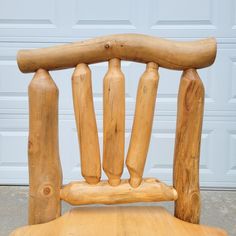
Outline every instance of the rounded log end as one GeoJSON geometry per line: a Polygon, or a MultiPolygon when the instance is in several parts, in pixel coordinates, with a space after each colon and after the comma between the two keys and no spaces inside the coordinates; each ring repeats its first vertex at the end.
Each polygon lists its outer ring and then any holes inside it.
{"type": "Polygon", "coordinates": [[[110,59],[109,62],[109,68],[115,68],[113,67],[117,68],[120,68],[121,66],[121,60],[117,58],[112,58],[114,59],[110,59]]]}
{"type": "Polygon", "coordinates": [[[35,66],[35,64],[30,63],[30,60],[29,59],[31,54],[30,50],[19,50],[17,53],[17,62],[19,70],[24,73],[33,72],[35,72],[37,70],[37,66],[35,66]]]}
{"type": "Polygon", "coordinates": [[[211,61],[210,59],[209,62],[208,66],[212,65],[215,61],[217,53],[217,43],[216,38],[212,37],[207,39],[209,42],[211,50],[211,54],[209,53],[211,61]]]}
{"type": "Polygon", "coordinates": [[[65,200],[67,197],[67,193],[66,195],[67,190],[66,190],[68,187],[68,185],[65,186],[60,189],[60,193],[59,197],[60,195],[60,200],[65,200]]]}
{"type": "Polygon", "coordinates": [[[84,77],[85,76],[91,74],[91,71],[88,65],[84,63],[81,63],[76,66],[74,71],[72,75],[72,81],[73,81],[79,78],[83,79],[84,77]]]}
{"type": "Polygon", "coordinates": [[[154,70],[158,70],[158,64],[154,62],[148,62],[146,66],[147,71],[149,69],[154,70]]]}
{"type": "Polygon", "coordinates": [[[141,184],[142,180],[142,178],[135,177],[131,177],[129,181],[130,185],[134,188],[136,188],[141,184]]]}
{"type": "Polygon", "coordinates": [[[175,202],[178,198],[178,194],[175,188],[172,189],[173,195],[173,199],[175,202]]]}
{"type": "Polygon", "coordinates": [[[38,69],[35,73],[31,82],[30,81],[30,86],[33,82],[33,84],[41,84],[41,85],[45,83],[51,82],[52,79],[48,71],[45,70],[40,68],[41,69],[38,69]]]}
{"type": "Polygon", "coordinates": [[[87,183],[90,184],[94,185],[98,183],[99,183],[100,179],[101,178],[95,177],[84,177],[87,183]]]}
{"type": "Polygon", "coordinates": [[[121,179],[119,178],[111,178],[113,179],[109,179],[108,182],[111,186],[117,186],[121,183],[121,179]]]}
{"type": "Polygon", "coordinates": [[[41,78],[51,78],[51,77],[48,71],[44,69],[41,69],[41,68],[37,70],[35,74],[36,77],[41,78]]]}
{"type": "Polygon", "coordinates": [[[52,78],[47,70],[39,68],[35,73],[34,76],[29,85],[28,88],[32,95],[37,91],[43,91],[47,93],[51,93],[51,96],[55,96],[54,95],[58,97],[59,92],[58,88],[56,84],[52,78]]]}

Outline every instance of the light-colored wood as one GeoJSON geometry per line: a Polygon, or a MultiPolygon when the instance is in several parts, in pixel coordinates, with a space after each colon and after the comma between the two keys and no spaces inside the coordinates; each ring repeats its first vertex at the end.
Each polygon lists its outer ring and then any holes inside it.
{"type": "Polygon", "coordinates": [[[200,217],[200,201],[199,178],[199,162],[200,148],[204,102],[204,86],[195,69],[185,70],[182,76],[179,89],[178,102],[177,124],[176,133],[175,149],[174,158],[174,168],[173,179],[174,185],[178,193],[179,197],[175,204],[175,216],[182,220],[184,220],[193,223],[199,223],[200,217]]]}
{"type": "Polygon", "coordinates": [[[29,138],[28,142],[29,170],[29,224],[36,224],[50,221],[60,216],[61,209],[60,202],[60,193],[62,178],[61,163],[60,165],[58,142],[58,90],[56,85],[47,71],[39,68],[29,86],[28,92],[29,94],[29,138]]]}
{"type": "Polygon", "coordinates": [[[110,185],[107,181],[102,181],[97,184],[92,186],[87,184],[86,182],[72,182],[64,187],[61,191],[61,199],[73,205],[96,204],[118,204],[138,202],[148,202],[171,201],[177,199],[177,193],[175,189],[166,185],[155,179],[144,179],[141,184],[138,188],[132,188],[129,184],[128,180],[122,180],[118,186],[114,187],[110,185]]]}
{"type": "Polygon", "coordinates": [[[158,71],[158,67],[156,63],[151,62],[147,64],[146,70],[143,74],[139,82],[137,94],[136,103],[135,113],[130,142],[127,157],[126,162],[130,175],[130,182],[131,186],[136,187],[141,183],[147,155],[150,141],[155,106],[157,90],[159,78],[158,71]]]}
{"type": "Polygon", "coordinates": [[[17,58],[18,66],[22,72],[30,72],[37,71],[29,87],[29,108],[30,114],[29,147],[29,171],[30,181],[29,224],[49,222],[44,224],[23,227],[13,232],[11,236],[41,235],[46,236],[59,235],[63,236],[76,235],[85,236],[116,235],[122,235],[201,236],[226,236],[225,231],[198,225],[200,216],[199,163],[200,146],[204,100],[204,87],[195,69],[207,67],[214,62],[216,54],[216,42],[214,38],[190,42],[177,42],[144,35],[132,34],[120,34],[107,36],[66,45],[40,49],[19,51],[17,58]],[[175,187],[170,187],[155,179],[142,179],[145,164],[149,146],[159,78],[157,70],[158,66],[171,69],[185,70],[182,76],[179,91],[173,180],[175,187]],[[55,70],[76,67],[72,80],[73,98],[81,156],[82,174],[87,182],[72,182],[61,189],[61,181],[62,177],[58,147],[58,89],[46,70],[55,70]],[[140,80],[137,94],[135,114],[130,144],[126,162],[130,175],[130,180],[120,180],[123,171],[125,118],[125,93],[124,76],[120,69],[120,59],[147,63],[147,68],[140,80]],[[100,181],[101,167],[98,138],[92,94],[91,72],[87,64],[95,63],[109,60],[109,69],[104,79],[104,146],[103,167],[110,181],[100,181]],[[60,217],[60,200],[64,200],[73,205],[94,204],[117,204],[141,202],[175,201],[175,218],[159,207],[108,207],[78,208],[60,217]]]}
{"type": "Polygon", "coordinates": [[[103,92],[103,152],[103,168],[108,178],[111,185],[115,186],[119,184],[121,175],[122,175],[124,163],[124,154],[125,132],[125,80],[124,75],[121,70],[120,65],[121,64],[119,59],[114,58],[109,61],[109,66],[108,71],[104,77],[103,92]]]}
{"type": "Polygon", "coordinates": [[[88,183],[92,184],[96,184],[100,181],[101,173],[100,152],[99,148],[98,133],[94,109],[92,89],[91,72],[89,68],[86,64],[79,64],[75,69],[72,78],[72,83],[73,99],[77,130],[80,147],[80,151],[81,167],[82,175],[88,183]]]}
{"type": "Polygon", "coordinates": [[[41,49],[27,50],[19,50],[17,57],[18,66],[22,72],[33,72],[40,68],[43,68],[49,70],[54,70],[75,67],[77,64],[82,63],[90,64],[109,60],[113,58],[119,58],[123,60],[128,60],[146,63],[152,61],[156,63],[161,67],[180,70],[192,68],[202,68],[211,65],[214,61],[216,54],[216,40],[213,38],[191,42],[178,42],[140,34],[120,34],[101,37],[89,40],[64,45],[41,49]]]}
{"type": "Polygon", "coordinates": [[[200,225],[191,224],[180,220],[174,217],[162,207],[149,206],[149,207],[137,207],[93,207],[95,208],[83,207],[75,208],[61,217],[51,222],[42,225],[26,226],[15,231],[9,236],[57,236],[78,236],[113,236],[117,235],[122,236],[227,236],[227,233],[223,230],[200,225]]]}

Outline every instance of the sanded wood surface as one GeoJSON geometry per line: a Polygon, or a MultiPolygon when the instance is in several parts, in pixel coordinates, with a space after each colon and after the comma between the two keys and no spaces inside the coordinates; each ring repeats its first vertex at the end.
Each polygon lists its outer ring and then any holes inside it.
{"type": "Polygon", "coordinates": [[[101,173],[100,152],[99,148],[98,133],[95,115],[94,108],[92,89],[91,72],[89,68],[86,64],[78,64],[72,76],[72,83],[73,99],[77,130],[80,147],[81,171],[83,176],[88,183],[94,184],[100,181],[101,173]]]}
{"type": "Polygon", "coordinates": [[[109,183],[114,186],[119,184],[121,175],[122,175],[124,163],[124,155],[125,133],[125,80],[124,75],[121,70],[120,60],[115,58],[109,61],[109,66],[108,71],[104,77],[103,92],[103,152],[103,168],[109,180],[109,183]]]}
{"type": "Polygon", "coordinates": [[[204,105],[204,86],[195,69],[183,71],[180,83],[178,99],[177,125],[174,157],[173,182],[178,193],[179,197],[175,204],[175,216],[183,220],[193,223],[199,223],[200,217],[200,201],[199,178],[199,162],[202,124],[204,105]]]}
{"type": "Polygon", "coordinates": [[[127,180],[122,180],[120,184],[114,187],[109,185],[107,181],[102,181],[95,185],[91,186],[84,182],[72,182],[64,187],[61,191],[61,199],[73,205],[94,204],[119,204],[137,202],[146,202],[171,201],[177,199],[177,193],[175,189],[155,179],[144,179],[141,184],[138,188],[132,188],[127,180]]]}
{"type": "Polygon", "coordinates": [[[126,164],[130,174],[130,183],[133,187],[137,187],[141,183],[147,155],[149,146],[152,128],[153,118],[155,107],[158,83],[159,81],[158,68],[157,64],[151,62],[147,64],[146,69],[142,76],[139,82],[136,100],[136,103],[134,119],[129,147],[126,162],[126,164]]]}
{"type": "Polygon", "coordinates": [[[29,86],[28,92],[29,94],[29,133],[28,148],[29,182],[29,224],[35,224],[47,222],[52,220],[59,216],[61,211],[60,200],[60,193],[62,178],[61,165],[60,165],[58,141],[58,90],[56,85],[47,71],[39,69],[34,76],[29,86]]]}
{"type": "Polygon", "coordinates": [[[103,61],[107,61],[113,58],[119,58],[123,60],[127,60],[147,63],[151,61],[155,62],[161,67],[180,70],[192,68],[202,68],[211,65],[214,61],[216,54],[216,40],[213,38],[190,42],[178,42],[140,34],[120,34],[100,37],[84,41],[42,49],[24,50],[19,50],[17,57],[18,66],[22,72],[33,72],[40,68],[43,68],[47,70],[54,70],[74,67],[80,63],[87,63],[85,64],[95,63],[103,61]]]}
{"type": "Polygon", "coordinates": [[[52,236],[56,235],[61,236],[108,236],[113,236],[117,235],[122,236],[227,236],[225,231],[217,228],[213,228],[201,225],[191,224],[180,220],[174,217],[162,207],[149,206],[151,207],[85,207],[75,208],[61,217],[51,222],[40,225],[26,226],[15,231],[9,236],[52,236]]]}
{"type": "Polygon", "coordinates": [[[200,217],[199,162],[202,122],[204,103],[204,87],[195,69],[207,67],[214,62],[216,54],[216,42],[214,38],[189,42],[178,42],[145,35],[133,34],[122,34],[101,37],[74,43],[42,49],[20,50],[17,57],[18,66],[22,72],[32,72],[37,71],[29,87],[29,110],[30,114],[29,135],[29,179],[30,183],[29,204],[29,224],[49,222],[44,224],[27,226],[13,232],[10,236],[42,235],[46,236],[57,235],[65,236],[74,235],[113,235],[210,236],[226,236],[225,232],[221,230],[198,225],[200,217]],[[155,179],[142,179],[150,141],[159,78],[158,67],[179,70],[184,70],[179,87],[177,120],[173,178],[174,187],[168,186],[155,179]],[[72,79],[73,100],[80,147],[81,164],[82,174],[86,181],[69,183],[61,189],[62,175],[59,157],[58,144],[58,89],[47,71],[67,68],[76,67],[72,79]],[[123,171],[125,123],[125,85],[124,76],[120,68],[120,60],[127,60],[146,63],[147,67],[139,82],[133,127],[126,162],[130,176],[130,180],[120,180],[123,171]],[[109,60],[109,68],[104,80],[104,119],[103,168],[108,177],[108,181],[99,182],[101,174],[101,165],[97,130],[92,93],[91,72],[87,64],[95,63],[109,60]],[[73,205],[94,204],[118,204],[140,202],[175,201],[175,218],[161,207],[102,207],[78,208],[60,217],[60,199],[73,205]]]}

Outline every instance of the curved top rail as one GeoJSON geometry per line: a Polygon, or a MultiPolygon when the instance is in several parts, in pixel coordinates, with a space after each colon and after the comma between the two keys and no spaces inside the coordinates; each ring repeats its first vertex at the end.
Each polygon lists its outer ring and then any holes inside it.
{"type": "Polygon", "coordinates": [[[54,70],[74,67],[80,63],[84,63],[88,64],[106,61],[113,58],[118,58],[125,60],[146,63],[151,61],[156,63],[161,67],[171,69],[182,70],[190,68],[203,68],[209,66],[214,62],[216,54],[216,40],[211,38],[190,42],[180,42],[139,34],[116,34],[78,42],[46,48],[19,51],[17,57],[18,66],[22,72],[33,72],[40,68],[48,70],[54,70]]]}

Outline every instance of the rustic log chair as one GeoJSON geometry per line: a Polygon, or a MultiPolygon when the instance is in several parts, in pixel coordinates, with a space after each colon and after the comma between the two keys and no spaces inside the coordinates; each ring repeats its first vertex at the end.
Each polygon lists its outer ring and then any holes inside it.
{"type": "Polygon", "coordinates": [[[65,45],[41,49],[19,51],[17,59],[19,67],[22,72],[36,72],[29,86],[29,112],[30,116],[28,152],[29,156],[29,224],[33,225],[17,229],[10,235],[38,235],[42,236],[61,235],[97,235],[159,235],[163,236],[188,235],[194,236],[227,235],[223,230],[199,225],[200,211],[199,168],[199,157],[204,101],[204,86],[195,69],[207,67],[214,62],[216,54],[216,42],[213,38],[192,42],[176,42],[143,35],[128,34],[126,35],[113,35],[65,45]],[[159,77],[158,67],[185,71],[182,75],[179,89],[176,136],[174,158],[173,188],[155,179],[142,179],[151,133],[159,77]],[[68,68],[75,67],[72,79],[73,100],[80,147],[81,169],[85,181],[72,182],[62,188],[62,175],[58,147],[58,88],[47,71],[68,68]],[[120,68],[120,60],[126,60],[146,63],[146,69],[139,82],[131,139],[126,160],[126,164],[130,174],[130,180],[121,180],[124,163],[125,105],[125,89],[124,76],[120,68]],[[108,177],[108,181],[100,181],[101,173],[101,166],[97,127],[95,117],[91,81],[91,72],[87,64],[102,62],[109,61],[109,69],[104,78],[103,91],[104,118],[103,125],[103,169],[108,177]],[[73,205],[94,204],[113,204],[141,202],[175,201],[175,217],[170,215],[164,208],[154,206],[86,207],[78,207],[60,217],[61,211],[61,199],[73,205]]]}

